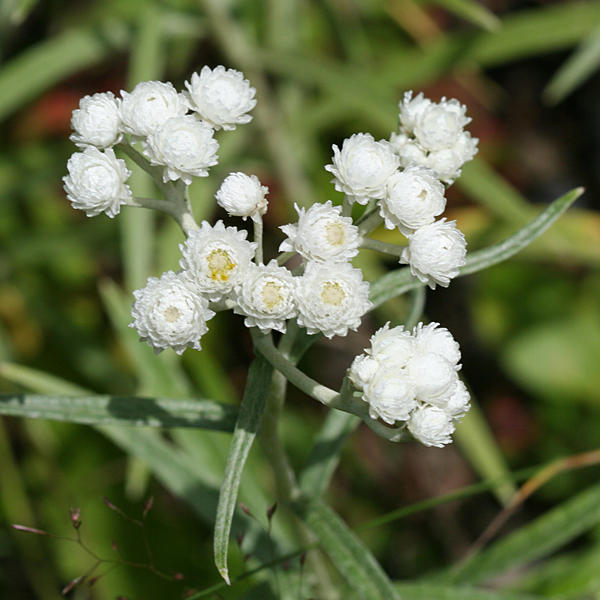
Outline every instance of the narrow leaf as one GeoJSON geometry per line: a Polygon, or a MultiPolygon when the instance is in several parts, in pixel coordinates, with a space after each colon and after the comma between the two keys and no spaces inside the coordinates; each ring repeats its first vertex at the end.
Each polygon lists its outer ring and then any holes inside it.
{"type": "Polygon", "coordinates": [[[360,423],[360,419],[354,415],[342,411],[332,410],[328,414],[321,428],[317,434],[305,466],[300,475],[299,484],[303,492],[312,497],[319,498],[324,494],[327,488],[340,459],[340,453],[347,439],[360,423]]]}
{"type": "Polygon", "coordinates": [[[34,369],[13,363],[3,362],[0,365],[0,377],[30,390],[41,392],[47,394],[55,394],[64,396],[88,394],[87,390],[73,383],[45,372],[34,369]]]}
{"type": "Polygon", "coordinates": [[[335,566],[358,596],[365,600],[399,600],[399,596],[396,592],[391,582],[375,558],[369,550],[332,509],[318,499],[312,499],[296,503],[294,508],[316,535],[323,549],[328,555],[335,566]]]}
{"type": "Polygon", "coordinates": [[[494,31],[500,28],[501,22],[499,18],[477,0],[434,0],[435,3],[458,16],[488,31],[494,31]]]}
{"type": "Polygon", "coordinates": [[[597,484],[546,513],[533,522],[521,528],[498,542],[488,549],[468,560],[459,567],[443,577],[443,579],[459,583],[463,582],[473,584],[486,580],[509,569],[521,566],[553,552],[582,533],[597,525],[600,521],[600,484],[597,484]]]}
{"type": "Polygon", "coordinates": [[[237,407],[206,400],[189,400],[166,398],[150,398],[105,396],[99,395],[81,396],[18,394],[0,394],[0,414],[21,417],[46,419],[92,425],[115,425],[157,427],[176,427],[199,428],[229,432],[233,431],[237,412],[237,407]]]}
{"type": "Polygon", "coordinates": [[[399,583],[394,586],[401,596],[402,600],[514,600],[541,600],[542,596],[536,596],[511,592],[504,592],[493,590],[478,589],[471,587],[459,587],[425,583],[399,583]]]}
{"type": "Polygon", "coordinates": [[[565,61],[554,75],[549,83],[543,92],[543,96],[547,103],[552,104],[557,104],[576,89],[580,85],[594,72],[600,67],[600,28],[597,28],[587,37],[582,42],[570,57],[565,61]]]}
{"type": "MultiPolygon", "coordinates": [[[[504,241],[489,247],[470,253],[467,257],[466,263],[460,270],[459,277],[482,270],[509,258],[524,248],[545,232],[569,207],[584,192],[584,188],[576,188],[552,202],[545,210],[526,226],[504,241]]],[[[376,307],[388,300],[417,287],[424,285],[411,275],[409,268],[405,267],[386,274],[371,285],[370,298],[376,307]]]]}
{"type": "Polygon", "coordinates": [[[220,488],[214,535],[214,549],[215,563],[221,575],[226,582],[230,582],[227,563],[227,556],[231,526],[243,469],[249,452],[259,427],[271,383],[272,367],[264,358],[258,356],[253,362],[249,371],[246,387],[240,408],[232,439],[225,469],[225,475],[220,488]]]}

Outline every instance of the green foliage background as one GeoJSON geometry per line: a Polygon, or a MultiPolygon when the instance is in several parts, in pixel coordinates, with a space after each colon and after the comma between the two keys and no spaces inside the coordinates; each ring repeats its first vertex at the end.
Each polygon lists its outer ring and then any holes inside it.
{"type": "MultiPolygon", "coordinates": [[[[470,545],[515,491],[511,473],[550,461],[600,447],[600,306],[600,218],[597,211],[599,136],[598,82],[600,1],[479,3],[469,0],[198,1],[60,2],[0,1],[0,393],[141,395],[174,398],[205,398],[233,405],[241,399],[252,345],[239,320],[221,314],[213,320],[201,353],[153,355],[127,326],[131,290],[144,284],[146,277],[176,267],[182,235],[173,223],[127,207],[117,219],[87,218],[70,207],[60,186],[67,158],[75,149],[68,139],[70,114],[83,94],[129,88],[144,79],[171,80],[177,87],[204,64],[240,68],[258,90],[253,123],[221,138],[220,164],[191,190],[197,218],[219,217],[212,195],[227,172],[254,171],[271,190],[267,227],[267,256],[281,241],[277,226],[292,220],[292,205],[338,198],[323,167],[330,159],[330,145],[359,130],[387,138],[396,125],[398,99],[406,89],[423,90],[432,97],[455,96],[467,103],[481,150],[449,194],[449,214],[467,234],[470,249],[483,248],[522,228],[550,201],[576,185],[587,185],[588,193],[553,228],[514,259],[427,295],[425,315],[446,325],[461,343],[465,375],[477,403],[457,434],[457,445],[443,450],[388,443],[362,427],[330,453],[331,484],[304,471],[302,486],[319,490],[363,543],[363,547],[324,502],[303,509],[330,557],[313,548],[304,570],[297,555],[224,588],[212,560],[212,529],[230,438],[225,432],[178,428],[162,434],[155,429],[93,426],[7,417],[0,422],[0,596],[13,599],[55,599],[70,580],[86,572],[95,561],[74,543],[12,530],[8,524],[20,523],[59,535],[73,536],[69,507],[81,507],[83,539],[102,557],[114,558],[113,540],[127,561],[146,561],[140,529],[105,506],[101,495],[137,518],[150,494],[155,499],[146,524],[157,567],[186,575],[184,581],[165,581],[144,569],[123,566],[70,593],[75,598],[179,598],[190,587],[215,598],[310,597],[315,556],[343,599],[360,593],[341,566],[369,547],[404,599],[600,598],[600,493],[597,467],[560,474],[527,501],[490,547],[465,564],[460,562],[470,545]],[[418,502],[456,490],[462,495],[423,505],[418,502]]],[[[299,549],[281,507],[274,514],[270,533],[265,511],[276,499],[271,472],[259,445],[253,447],[241,481],[240,498],[252,515],[237,510],[232,532],[246,534],[241,550],[232,542],[228,560],[233,577],[299,549]]],[[[384,303],[354,336],[313,347],[301,366],[334,387],[373,329],[388,319],[401,322],[411,309],[405,298],[384,303]]],[[[317,431],[343,441],[348,423],[336,422],[293,388],[283,414],[283,439],[295,468],[304,467],[317,431]]],[[[383,597],[377,569],[364,561],[365,598],[383,597]]],[[[372,280],[394,266],[365,251],[360,264],[372,280]]],[[[152,183],[136,170],[133,181],[139,196],[152,192],[152,183]]]]}

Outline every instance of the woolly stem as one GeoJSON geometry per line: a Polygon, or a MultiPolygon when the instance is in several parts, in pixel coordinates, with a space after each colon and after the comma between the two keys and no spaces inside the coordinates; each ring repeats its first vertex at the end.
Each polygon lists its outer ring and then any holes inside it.
{"type": "Polygon", "coordinates": [[[361,246],[363,248],[374,250],[382,253],[392,255],[397,257],[401,256],[405,246],[402,246],[381,241],[370,238],[365,237],[362,241],[361,246]]]}
{"type": "Polygon", "coordinates": [[[254,241],[257,245],[256,247],[255,260],[258,265],[263,265],[263,223],[262,216],[257,215],[253,217],[254,235],[254,241]]]}

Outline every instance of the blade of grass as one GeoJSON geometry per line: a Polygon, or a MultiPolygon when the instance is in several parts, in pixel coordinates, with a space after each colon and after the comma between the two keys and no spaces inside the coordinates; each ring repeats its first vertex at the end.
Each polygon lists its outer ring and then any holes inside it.
{"type": "Polygon", "coordinates": [[[231,443],[223,481],[220,488],[214,534],[214,551],[215,563],[221,575],[226,582],[230,583],[227,561],[227,556],[231,526],[243,469],[249,452],[259,427],[271,383],[272,367],[266,360],[259,356],[253,362],[249,370],[247,383],[231,443]]]}
{"type": "Polygon", "coordinates": [[[494,591],[461,586],[461,587],[448,586],[424,583],[403,583],[395,583],[395,588],[401,596],[403,600],[511,600],[541,600],[542,596],[509,592],[494,591]]]}
{"type": "Polygon", "coordinates": [[[178,427],[199,428],[229,432],[233,431],[237,414],[237,407],[208,400],[184,400],[168,398],[150,398],[107,396],[98,395],[88,396],[74,396],[22,394],[0,394],[0,414],[13,416],[61,421],[83,424],[153,427],[178,427]]]}
{"type": "Polygon", "coordinates": [[[553,76],[541,95],[547,103],[553,105],[560,102],[592,75],[600,66],[600,26],[583,40],[573,53],[561,66],[553,76]]]}
{"type": "Polygon", "coordinates": [[[375,558],[369,550],[331,508],[318,499],[309,499],[295,503],[295,509],[316,535],[322,547],[338,570],[346,580],[357,595],[365,600],[399,600],[399,596],[396,592],[391,582],[375,558]]]}
{"type": "Polygon", "coordinates": [[[476,0],[433,0],[434,3],[438,5],[459,17],[466,20],[483,29],[491,32],[495,31],[501,27],[501,22],[499,18],[482,4],[476,0]]]}

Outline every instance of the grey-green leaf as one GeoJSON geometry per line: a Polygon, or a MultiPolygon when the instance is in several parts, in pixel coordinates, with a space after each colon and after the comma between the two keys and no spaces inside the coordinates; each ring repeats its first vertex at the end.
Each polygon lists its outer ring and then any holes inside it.
{"type": "Polygon", "coordinates": [[[365,600],[399,600],[400,598],[391,582],[376,559],[368,549],[334,511],[321,501],[317,499],[298,501],[294,506],[297,513],[301,516],[316,535],[323,549],[330,558],[335,566],[358,596],[365,600]]]}
{"type": "Polygon", "coordinates": [[[271,384],[272,366],[263,358],[259,355],[253,362],[249,371],[246,387],[240,408],[231,443],[226,465],[224,478],[220,488],[214,535],[214,549],[215,563],[223,579],[228,583],[230,582],[227,563],[227,556],[231,526],[243,469],[249,452],[258,430],[271,384]]]}
{"type": "Polygon", "coordinates": [[[541,596],[536,596],[511,592],[503,592],[499,591],[460,586],[446,586],[437,584],[421,583],[399,583],[395,584],[396,590],[400,593],[402,600],[514,600],[541,600],[541,596]]]}
{"type": "MultiPolygon", "coordinates": [[[[552,202],[544,211],[523,228],[513,235],[502,242],[469,254],[466,263],[460,270],[459,277],[482,270],[509,258],[524,248],[545,232],[569,207],[584,192],[584,188],[576,188],[552,202]]],[[[424,284],[411,275],[409,268],[401,268],[386,274],[371,285],[370,297],[375,307],[392,298],[424,284]]]]}
{"type": "Polygon", "coordinates": [[[198,428],[229,432],[233,431],[237,414],[237,407],[208,400],[189,400],[166,398],[121,397],[104,395],[74,396],[62,395],[11,394],[0,394],[0,414],[21,417],[45,419],[92,425],[109,425],[159,427],[175,427],[198,428]]]}

